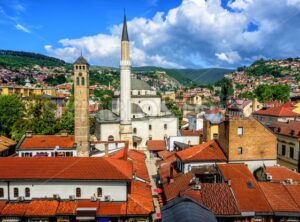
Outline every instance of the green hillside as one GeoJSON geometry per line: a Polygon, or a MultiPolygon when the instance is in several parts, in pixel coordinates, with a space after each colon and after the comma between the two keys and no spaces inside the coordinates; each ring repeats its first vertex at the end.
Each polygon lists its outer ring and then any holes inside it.
{"type": "Polygon", "coordinates": [[[67,64],[62,60],[40,54],[28,52],[16,51],[4,50],[0,50],[0,66],[2,66],[8,68],[17,68],[28,67],[32,67],[35,65],[39,65],[45,67],[57,67],[66,66],[67,64]]]}
{"type": "Polygon", "coordinates": [[[206,84],[213,83],[223,78],[224,74],[226,74],[234,71],[234,70],[218,68],[195,69],[170,69],[158,67],[148,66],[144,66],[146,67],[135,67],[134,66],[133,71],[139,72],[160,71],[165,71],[168,75],[172,77],[178,81],[183,84],[190,84],[194,82],[198,84],[206,84]]]}

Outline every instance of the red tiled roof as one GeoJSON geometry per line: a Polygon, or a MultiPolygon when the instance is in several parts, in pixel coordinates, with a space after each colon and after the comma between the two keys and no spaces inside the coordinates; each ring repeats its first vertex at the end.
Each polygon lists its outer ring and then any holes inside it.
{"type": "Polygon", "coordinates": [[[203,134],[202,130],[193,130],[195,131],[191,130],[181,130],[181,135],[184,136],[199,136],[203,134]]]}
{"type": "Polygon", "coordinates": [[[56,211],[58,207],[59,203],[57,200],[34,200],[29,203],[24,216],[31,216],[29,217],[36,216],[54,216],[56,215],[56,211]]]}
{"type": "Polygon", "coordinates": [[[171,169],[172,171],[173,177],[175,177],[179,174],[175,168],[170,166],[171,165],[166,165],[164,166],[159,168],[158,171],[157,171],[160,178],[160,180],[163,184],[164,183],[168,182],[169,177],[170,179],[171,173],[171,169]]]}
{"type": "Polygon", "coordinates": [[[300,115],[294,112],[290,109],[283,105],[278,107],[274,107],[264,110],[260,110],[256,112],[255,113],[255,114],[260,115],[272,116],[277,117],[299,117],[300,115]]]}
{"type": "Polygon", "coordinates": [[[127,202],[100,202],[100,205],[97,212],[97,215],[102,216],[122,216],[126,215],[127,202]]]}
{"type": "Polygon", "coordinates": [[[77,206],[77,208],[94,208],[98,209],[99,207],[100,201],[83,200],[79,200],[77,206]]]}
{"type": "Polygon", "coordinates": [[[0,168],[7,169],[0,171],[0,179],[14,180],[31,179],[35,179],[42,180],[46,179],[59,180],[132,180],[132,164],[130,161],[110,159],[108,158],[72,157],[38,157],[34,158],[26,157],[19,158],[5,157],[0,160],[0,168]]]}
{"type": "Polygon", "coordinates": [[[189,189],[190,182],[193,177],[193,174],[189,172],[190,173],[183,174],[176,177],[172,183],[167,183],[163,184],[164,191],[166,199],[167,203],[168,202],[175,198],[182,192],[188,189],[189,189]]]}
{"type": "Polygon", "coordinates": [[[128,159],[132,161],[133,165],[133,170],[136,174],[137,177],[146,181],[150,181],[150,177],[149,176],[147,167],[145,161],[145,154],[139,151],[135,150],[129,150],[128,153],[128,159]]]}
{"type": "Polygon", "coordinates": [[[166,145],[164,140],[148,140],[147,142],[147,146],[149,151],[161,151],[166,150],[166,145]]]}
{"type": "Polygon", "coordinates": [[[227,159],[225,155],[220,147],[216,141],[213,140],[193,147],[187,148],[183,150],[176,153],[176,157],[177,156],[184,162],[208,161],[226,161],[227,159]]]}
{"type": "Polygon", "coordinates": [[[163,159],[165,159],[170,156],[174,154],[174,153],[167,150],[162,151],[158,152],[158,156],[163,159]]]}
{"type": "Polygon", "coordinates": [[[285,187],[297,205],[299,209],[300,207],[300,184],[287,184],[289,185],[285,185],[285,187]]]}
{"type": "Polygon", "coordinates": [[[270,174],[272,177],[272,181],[278,182],[282,181],[286,181],[288,179],[293,179],[291,180],[300,182],[300,174],[289,169],[285,167],[279,166],[273,166],[271,167],[266,167],[264,170],[264,172],[270,174]]]}
{"type": "Polygon", "coordinates": [[[220,183],[201,183],[201,189],[199,190],[193,190],[192,188],[189,190],[185,191],[180,195],[184,195],[189,196],[211,209],[214,214],[220,216],[238,215],[240,212],[237,205],[234,197],[232,193],[228,184],[220,183]]]}
{"type": "Polygon", "coordinates": [[[59,135],[34,135],[31,137],[25,137],[20,146],[19,145],[19,149],[53,149],[57,147],[65,149],[75,149],[74,144],[74,135],[63,136],[59,135]]]}
{"type": "Polygon", "coordinates": [[[16,143],[16,142],[2,135],[0,135],[0,151],[8,149],[10,147],[15,145],[16,143]]]}
{"type": "Polygon", "coordinates": [[[165,159],[160,161],[157,161],[156,164],[157,166],[162,167],[166,165],[170,166],[172,163],[176,162],[176,157],[174,152],[173,154],[169,156],[165,159]]]}
{"type": "Polygon", "coordinates": [[[266,197],[274,212],[300,212],[300,209],[294,201],[290,194],[287,190],[283,184],[279,183],[264,182],[260,182],[259,185],[266,197]]]}
{"type": "Polygon", "coordinates": [[[206,114],[216,114],[220,112],[220,109],[216,108],[212,108],[214,109],[211,109],[207,111],[206,110],[206,114]]]}
{"type": "Polygon", "coordinates": [[[274,133],[279,134],[286,136],[300,138],[300,122],[298,121],[291,121],[287,122],[278,122],[274,123],[269,126],[271,130],[273,130],[274,133]],[[293,134],[292,136],[292,131],[294,131],[293,134]]]}
{"type": "Polygon", "coordinates": [[[56,212],[56,215],[76,215],[76,210],[78,202],[74,200],[75,201],[62,201],[60,202],[56,212]]]}
{"type": "Polygon", "coordinates": [[[23,216],[25,213],[28,206],[28,203],[24,202],[9,202],[11,203],[7,203],[3,210],[2,209],[1,215],[4,216],[23,216]]]}
{"type": "Polygon", "coordinates": [[[146,184],[139,181],[132,181],[131,184],[130,194],[128,194],[127,215],[148,215],[153,212],[154,212],[154,205],[153,205],[151,189],[146,186],[146,184]]]}
{"type": "Polygon", "coordinates": [[[6,205],[6,201],[0,201],[0,216],[2,211],[6,205]]]}
{"type": "Polygon", "coordinates": [[[232,185],[231,186],[239,208],[241,212],[266,212],[268,213],[272,211],[264,195],[254,177],[249,170],[246,165],[242,164],[219,164],[218,166],[220,170],[222,175],[226,181],[231,180],[232,185]]]}

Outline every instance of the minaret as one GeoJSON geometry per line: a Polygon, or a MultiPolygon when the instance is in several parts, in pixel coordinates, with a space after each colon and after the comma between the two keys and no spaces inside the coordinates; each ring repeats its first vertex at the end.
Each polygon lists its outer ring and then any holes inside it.
{"type": "Polygon", "coordinates": [[[77,146],[77,156],[86,157],[90,156],[89,155],[89,109],[88,111],[89,103],[89,65],[83,56],[81,55],[74,64],[74,86],[75,120],[75,142],[77,146]]]}
{"type": "Polygon", "coordinates": [[[129,146],[132,147],[132,135],[131,112],[131,63],[129,53],[129,41],[127,28],[126,15],[124,15],[123,27],[121,45],[121,50],[120,73],[120,89],[121,87],[120,94],[120,118],[121,122],[120,127],[120,139],[122,140],[126,140],[129,142],[129,146]]]}

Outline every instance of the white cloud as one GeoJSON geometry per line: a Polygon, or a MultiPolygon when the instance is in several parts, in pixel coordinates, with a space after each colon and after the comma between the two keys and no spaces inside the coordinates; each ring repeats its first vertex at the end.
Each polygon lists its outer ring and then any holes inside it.
{"type": "Polygon", "coordinates": [[[222,61],[224,61],[230,64],[233,64],[238,62],[242,59],[241,58],[237,52],[235,51],[231,52],[228,52],[224,53],[226,52],[217,53],[215,54],[218,59],[222,61]]]}
{"type": "Polygon", "coordinates": [[[15,27],[16,29],[22,31],[26,33],[31,33],[31,31],[29,29],[24,26],[20,24],[16,24],[15,27]]]}
{"type": "MultiPolygon", "coordinates": [[[[268,58],[294,57],[299,56],[300,48],[298,41],[300,34],[298,27],[300,23],[300,12],[298,8],[291,6],[300,0],[283,0],[273,1],[271,5],[268,0],[232,0],[226,5],[233,10],[221,7],[221,0],[183,0],[181,4],[165,13],[158,12],[153,18],[135,18],[128,21],[129,37],[131,41],[131,54],[134,66],[149,65],[172,67],[227,66],[238,66],[252,62],[254,58],[262,56],[268,58]],[[250,25],[256,24],[255,29],[250,25]]],[[[122,24],[111,26],[109,34],[101,34],[74,39],[63,39],[59,41],[60,46],[56,48],[47,46],[46,50],[49,54],[72,62],[77,52],[77,57],[81,50],[92,63],[110,66],[118,66],[120,54],[120,39],[122,24]]]]}
{"type": "Polygon", "coordinates": [[[227,7],[229,7],[236,10],[243,10],[247,9],[249,5],[253,3],[253,0],[230,0],[227,5],[229,6],[227,7]]]}

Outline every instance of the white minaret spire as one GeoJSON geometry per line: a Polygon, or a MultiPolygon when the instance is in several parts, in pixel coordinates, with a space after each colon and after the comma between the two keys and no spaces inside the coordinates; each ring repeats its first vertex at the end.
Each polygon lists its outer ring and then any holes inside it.
{"type": "Polygon", "coordinates": [[[128,140],[131,148],[132,144],[132,136],[131,113],[131,63],[129,53],[129,41],[127,27],[126,15],[124,13],[123,29],[122,33],[121,48],[120,74],[120,80],[121,84],[120,89],[121,87],[120,94],[120,118],[121,122],[120,129],[120,134],[121,140],[128,140]]]}

